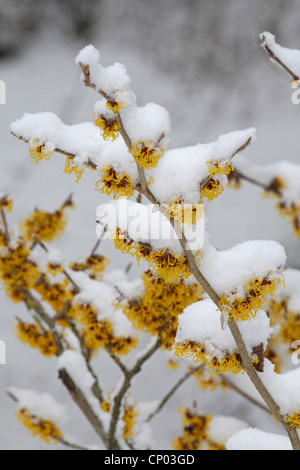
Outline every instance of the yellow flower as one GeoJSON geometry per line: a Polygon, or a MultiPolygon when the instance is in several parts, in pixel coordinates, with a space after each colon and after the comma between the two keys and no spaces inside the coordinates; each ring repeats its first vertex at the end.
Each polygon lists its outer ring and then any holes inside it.
{"type": "Polygon", "coordinates": [[[102,411],[109,413],[111,409],[111,403],[110,399],[107,399],[102,401],[100,406],[101,406],[102,411]]]}
{"type": "Polygon", "coordinates": [[[152,146],[151,140],[147,143],[140,141],[133,145],[130,151],[138,165],[146,169],[150,169],[156,167],[160,158],[164,155],[164,149],[161,147],[152,146]]]}
{"type": "Polygon", "coordinates": [[[35,436],[39,436],[43,440],[48,443],[52,443],[56,444],[62,437],[62,433],[51,420],[42,419],[37,416],[33,415],[26,409],[20,409],[16,414],[19,421],[35,436]]]}
{"type": "Polygon", "coordinates": [[[137,418],[139,414],[136,408],[136,405],[130,405],[126,403],[125,402],[123,409],[123,415],[122,420],[124,424],[123,427],[122,436],[123,434],[123,439],[126,441],[130,439],[134,436],[134,427],[136,423],[136,418],[137,418]]]}
{"type": "Polygon", "coordinates": [[[8,213],[11,212],[12,208],[13,201],[12,200],[9,196],[5,196],[0,199],[0,210],[4,210],[8,213]]]}
{"type": "Polygon", "coordinates": [[[167,363],[168,367],[169,367],[174,370],[177,370],[179,367],[179,362],[175,361],[171,359],[169,359],[167,363]]]}
{"type": "Polygon", "coordinates": [[[273,273],[269,272],[267,276],[259,279],[257,278],[251,280],[244,286],[245,295],[242,299],[236,296],[235,292],[231,292],[229,295],[227,294],[222,295],[219,305],[220,310],[226,312],[230,318],[236,321],[247,320],[254,318],[257,312],[266,301],[268,296],[275,296],[275,292],[278,285],[284,283],[282,279],[277,274],[272,277],[273,273]]]}
{"type": "Polygon", "coordinates": [[[73,308],[78,313],[75,315],[82,327],[82,334],[85,346],[92,351],[100,348],[105,349],[111,354],[126,355],[131,349],[136,347],[137,341],[136,337],[115,336],[113,332],[113,327],[109,320],[105,319],[99,320],[97,311],[89,304],[84,305],[80,304],[76,304],[73,308]]]}
{"type": "Polygon", "coordinates": [[[296,411],[292,413],[292,415],[289,414],[285,416],[286,421],[289,423],[290,427],[294,427],[298,429],[300,429],[300,412],[296,411]]]}
{"type": "Polygon", "coordinates": [[[84,172],[84,170],[83,166],[75,165],[74,166],[73,158],[68,156],[65,163],[64,173],[67,174],[75,173],[76,177],[76,184],[80,180],[84,172]]]}
{"type": "Polygon", "coordinates": [[[115,114],[116,114],[120,111],[119,110],[124,108],[124,107],[121,103],[117,103],[119,102],[112,100],[108,100],[106,104],[107,108],[115,114]]]}
{"type": "MultiPolygon", "coordinates": [[[[286,344],[290,345],[295,341],[299,340],[300,336],[300,318],[299,313],[293,311],[289,311],[286,315],[286,316],[281,326],[280,335],[281,340],[286,344]]],[[[292,347],[290,351],[293,351],[292,347]]]]}
{"type": "Polygon", "coordinates": [[[125,197],[130,198],[134,193],[134,189],[133,185],[134,181],[131,180],[129,176],[124,173],[118,175],[115,169],[110,165],[108,165],[101,171],[103,174],[102,178],[96,182],[96,187],[95,189],[101,193],[105,193],[108,195],[114,194],[114,198],[125,197]]]}
{"type": "Polygon", "coordinates": [[[50,331],[43,331],[37,324],[33,324],[20,322],[16,326],[16,333],[19,339],[23,343],[29,344],[33,348],[39,349],[40,353],[47,357],[56,356],[58,352],[56,344],[52,335],[50,331]]]}
{"type": "Polygon", "coordinates": [[[110,139],[113,141],[117,139],[119,135],[119,130],[118,123],[113,119],[106,118],[106,117],[102,115],[98,116],[94,115],[94,119],[95,125],[99,127],[100,129],[100,133],[104,140],[106,141],[110,139]]]}
{"type": "Polygon", "coordinates": [[[140,299],[129,300],[127,303],[122,302],[121,307],[126,315],[133,324],[136,329],[144,331],[155,336],[159,336],[161,343],[161,347],[171,349],[174,343],[177,327],[178,317],[188,305],[202,299],[203,291],[201,287],[197,284],[186,284],[183,279],[177,279],[176,281],[167,283],[163,278],[158,278],[151,273],[151,271],[146,271],[142,276],[145,290],[140,299]]]}
{"type": "Polygon", "coordinates": [[[150,267],[155,271],[158,276],[162,276],[166,282],[176,279],[181,276],[184,278],[188,278],[191,274],[189,268],[188,263],[185,257],[180,255],[175,255],[167,249],[154,251],[149,244],[135,242],[129,238],[126,232],[119,229],[110,235],[114,240],[115,247],[124,253],[129,254],[132,256],[136,256],[138,262],[143,259],[149,262],[150,267]]]}
{"type": "Polygon", "coordinates": [[[150,255],[148,260],[152,269],[158,274],[156,275],[162,276],[166,282],[176,279],[181,276],[184,278],[188,278],[191,274],[189,268],[188,263],[185,257],[176,255],[172,253],[167,249],[159,251],[152,251],[150,255]]]}
{"type": "Polygon", "coordinates": [[[183,203],[180,199],[176,199],[169,204],[167,209],[171,218],[172,218],[190,226],[197,223],[203,216],[204,210],[203,203],[202,205],[201,200],[197,205],[187,204],[183,203]]]}
{"type": "Polygon", "coordinates": [[[66,210],[67,207],[73,208],[72,204],[71,205],[63,206],[60,209],[53,212],[42,211],[37,209],[32,213],[23,221],[20,222],[20,231],[22,236],[26,241],[30,243],[35,241],[33,236],[35,235],[41,240],[45,242],[50,242],[57,238],[61,237],[63,234],[67,223],[66,210]]]}
{"type": "Polygon", "coordinates": [[[5,285],[6,293],[10,299],[16,302],[23,301],[25,298],[22,290],[33,288],[40,276],[40,272],[38,266],[30,260],[30,253],[24,244],[23,240],[19,240],[15,246],[9,248],[1,254],[0,261],[0,278],[5,285]]]}
{"type": "Polygon", "coordinates": [[[220,174],[227,175],[233,171],[234,169],[232,165],[227,161],[223,160],[219,160],[218,162],[211,161],[207,161],[209,176],[211,176],[211,177],[216,174],[220,174]]]}
{"type": "Polygon", "coordinates": [[[183,434],[181,437],[174,439],[172,443],[172,447],[176,450],[199,450],[204,447],[209,440],[208,433],[210,425],[212,419],[211,415],[205,415],[201,416],[195,411],[191,410],[187,408],[188,409],[181,410],[182,416],[182,422],[183,434]]]}
{"type": "Polygon", "coordinates": [[[67,300],[72,300],[75,294],[74,292],[67,288],[64,284],[59,282],[51,284],[49,280],[45,274],[42,274],[34,286],[35,291],[39,293],[43,301],[47,302],[54,310],[56,313],[60,313],[65,306],[67,300]]]}
{"type": "Polygon", "coordinates": [[[224,189],[224,186],[218,180],[211,178],[202,190],[201,195],[202,197],[206,197],[210,201],[214,199],[219,195],[223,193],[224,189]]]}
{"type": "Polygon", "coordinates": [[[230,353],[232,354],[226,353],[221,357],[213,356],[206,350],[202,344],[199,344],[192,341],[187,341],[184,343],[176,343],[174,348],[176,356],[181,357],[192,358],[195,363],[203,363],[209,368],[212,375],[217,375],[222,373],[231,372],[233,375],[241,373],[243,371],[240,359],[240,356],[238,352],[230,353]]]}
{"type": "Polygon", "coordinates": [[[98,254],[92,254],[82,262],[74,262],[69,265],[70,269],[77,271],[82,271],[87,272],[92,279],[96,279],[100,281],[102,278],[102,273],[106,268],[110,261],[105,256],[98,254]]]}
{"type": "Polygon", "coordinates": [[[53,151],[47,150],[45,149],[45,145],[39,143],[38,139],[34,139],[33,141],[29,143],[29,151],[31,158],[31,160],[35,162],[36,163],[41,160],[43,159],[47,161],[48,161],[50,157],[53,153],[53,151]]]}
{"type": "Polygon", "coordinates": [[[56,276],[57,274],[62,273],[64,269],[62,265],[58,264],[53,265],[55,264],[48,263],[47,266],[47,270],[52,276],[56,276]]]}

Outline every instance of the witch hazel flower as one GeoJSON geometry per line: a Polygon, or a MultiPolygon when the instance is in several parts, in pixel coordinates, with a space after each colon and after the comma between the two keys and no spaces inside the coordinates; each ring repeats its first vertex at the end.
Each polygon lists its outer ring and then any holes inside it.
{"type": "MultiPolygon", "coordinates": [[[[204,363],[213,375],[229,372],[233,374],[238,374],[243,371],[241,360],[236,344],[228,328],[222,330],[220,319],[220,312],[212,301],[207,299],[195,303],[187,307],[179,317],[178,328],[175,340],[174,353],[179,357],[191,358],[196,363],[204,363]]],[[[257,346],[262,345],[264,349],[267,345],[268,339],[272,331],[269,320],[265,312],[260,310],[257,314],[255,319],[249,320],[247,323],[238,321],[238,325],[254,365],[258,362],[258,358],[255,353],[257,346]]]]}
{"type": "Polygon", "coordinates": [[[239,244],[228,250],[217,250],[208,243],[202,253],[202,257],[200,261],[200,267],[202,272],[214,288],[220,298],[219,309],[231,319],[235,321],[248,320],[255,317],[257,311],[261,309],[268,297],[276,295],[276,289],[285,283],[281,272],[286,260],[286,256],[284,248],[278,243],[274,241],[259,241],[249,241],[239,244]]]}

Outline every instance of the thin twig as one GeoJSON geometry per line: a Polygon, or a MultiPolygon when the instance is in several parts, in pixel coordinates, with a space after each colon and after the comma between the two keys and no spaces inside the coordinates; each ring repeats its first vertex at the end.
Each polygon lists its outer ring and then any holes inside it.
{"type": "Polygon", "coordinates": [[[270,410],[261,403],[256,400],[248,394],[242,390],[232,382],[227,377],[223,375],[221,378],[223,384],[229,389],[237,393],[250,402],[261,409],[265,412],[269,414],[272,414],[270,410]]]}
{"type": "Polygon", "coordinates": [[[272,60],[274,61],[284,69],[295,81],[299,81],[299,76],[292,71],[286,64],[279,59],[275,53],[266,42],[266,39],[264,35],[263,35],[261,39],[262,39],[262,46],[266,51],[272,60]]]}
{"type": "Polygon", "coordinates": [[[82,446],[78,444],[73,443],[63,438],[59,438],[55,437],[56,440],[63,445],[71,449],[81,451],[88,451],[89,449],[82,446]]]}
{"type": "Polygon", "coordinates": [[[77,386],[65,368],[59,370],[59,377],[65,386],[68,390],[72,398],[77,405],[81,410],[88,420],[97,434],[99,435],[103,442],[107,447],[108,443],[108,439],[106,433],[102,424],[100,420],[87,400],[84,394],[77,386]]]}
{"type": "Polygon", "coordinates": [[[115,447],[115,435],[118,421],[120,415],[122,402],[125,395],[130,387],[132,378],[138,373],[139,373],[143,364],[158,350],[160,343],[160,339],[158,339],[155,344],[140,357],[133,368],[124,373],[124,379],[121,387],[119,391],[115,397],[113,405],[110,426],[108,434],[108,449],[112,451],[115,447]]]}
{"type": "MultiPolygon", "coordinates": [[[[80,291],[79,287],[78,286],[72,278],[70,274],[67,272],[65,268],[63,268],[62,272],[64,275],[72,285],[76,293],[79,293],[80,291]]],[[[47,253],[49,253],[49,249],[48,248],[45,244],[46,243],[42,242],[36,234],[34,234],[33,237],[37,244],[39,244],[43,250],[47,253]]]]}
{"type": "Polygon", "coordinates": [[[203,368],[203,364],[199,366],[194,368],[186,373],[183,377],[178,380],[176,384],[172,387],[170,391],[166,394],[157,407],[148,417],[146,421],[149,422],[152,418],[158,414],[170,399],[180,387],[183,383],[187,381],[192,375],[200,369],[203,368]]]}

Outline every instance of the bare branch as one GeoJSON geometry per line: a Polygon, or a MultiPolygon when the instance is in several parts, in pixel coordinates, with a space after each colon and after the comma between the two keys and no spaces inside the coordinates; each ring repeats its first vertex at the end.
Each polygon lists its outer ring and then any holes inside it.
{"type": "Polygon", "coordinates": [[[262,46],[268,54],[273,61],[274,61],[280,66],[291,76],[293,80],[298,81],[299,81],[299,76],[292,71],[286,64],[279,59],[275,53],[266,42],[266,39],[264,35],[263,35],[261,39],[262,39],[262,46]]]}
{"type": "Polygon", "coordinates": [[[180,379],[178,381],[165,396],[161,401],[155,410],[148,416],[147,421],[148,422],[155,416],[159,413],[166,404],[179,388],[184,383],[196,372],[205,366],[201,365],[200,366],[193,368],[189,371],[180,379]]]}
{"type": "Polygon", "coordinates": [[[72,398],[77,405],[81,410],[88,420],[97,434],[99,435],[103,442],[107,446],[108,444],[108,439],[102,424],[100,420],[88,402],[85,396],[82,392],[77,386],[71,377],[68,373],[66,369],[60,369],[59,372],[59,377],[65,386],[68,390],[72,398]]]}

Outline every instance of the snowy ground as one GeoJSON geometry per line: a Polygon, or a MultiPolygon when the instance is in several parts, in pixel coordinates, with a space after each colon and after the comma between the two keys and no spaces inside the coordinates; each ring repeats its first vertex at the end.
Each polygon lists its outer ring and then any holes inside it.
{"type": "MultiPolygon", "coordinates": [[[[56,244],[62,249],[66,259],[87,254],[95,242],[95,214],[97,205],[107,200],[94,191],[95,176],[87,171],[78,185],[74,183],[73,175],[63,175],[64,159],[58,155],[53,156],[49,162],[31,163],[25,145],[10,135],[8,129],[10,123],[25,112],[54,111],[68,124],[91,119],[95,97],[92,91],[85,89],[79,79],[80,73],[73,61],[80,46],[65,44],[44,38],[21,55],[1,62],[0,77],[7,84],[7,104],[1,107],[1,126],[0,130],[1,156],[0,190],[12,194],[14,201],[14,210],[9,222],[14,224],[36,206],[54,210],[72,191],[78,207],[70,216],[70,222],[65,237],[56,244]]],[[[257,70],[255,65],[252,79],[256,82],[254,101],[258,104],[251,113],[242,113],[244,94],[250,93],[246,83],[243,93],[236,94],[234,87],[230,90],[210,88],[199,79],[199,84],[182,84],[176,77],[167,75],[133,51],[123,48],[121,54],[115,44],[97,44],[106,64],[118,60],[126,65],[140,104],[153,101],[165,106],[170,112],[173,126],[171,147],[215,140],[219,134],[253,126],[258,129],[258,141],[246,153],[257,164],[274,162],[283,159],[299,162],[298,145],[299,107],[292,104],[288,78],[268,62],[257,70]]],[[[7,346],[7,366],[0,366],[0,449],[44,449],[48,447],[30,436],[13,416],[14,405],[5,394],[5,389],[12,385],[53,393],[59,401],[69,404],[68,396],[56,377],[55,360],[44,359],[35,351],[20,344],[12,332],[14,318],[23,307],[11,304],[0,290],[0,339],[5,341],[7,346]]],[[[247,239],[272,239],[281,242],[287,250],[289,267],[299,267],[299,244],[290,227],[274,210],[272,200],[261,199],[259,189],[246,184],[239,193],[229,189],[207,208],[211,241],[219,248],[225,248],[247,239]]],[[[234,415],[265,431],[281,432],[272,419],[231,393],[217,391],[212,394],[200,391],[194,382],[189,382],[172,399],[168,408],[153,422],[157,448],[167,448],[178,430],[180,416],[175,412],[180,404],[191,404],[194,398],[205,413],[234,415]]],[[[178,373],[165,367],[159,352],[145,367],[133,386],[136,399],[151,400],[161,397],[176,380],[178,373]]],[[[76,409],[72,408],[70,427],[75,438],[85,443],[97,443],[96,437],[76,409]]],[[[108,389],[112,388],[117,377],[115,367],[107,358],[97,362],[99,373],[103,372],[108,389]]],[[[102,251],[111,259],[111,266],[126,266],[130,258],[115,251],[110,241],[104,241],[102,251]]],[[[245,388],[250,388],[246,378],[242,376],[245,388]]],[[[132,277],[143,267],[132,269],[132,277]]]]}

